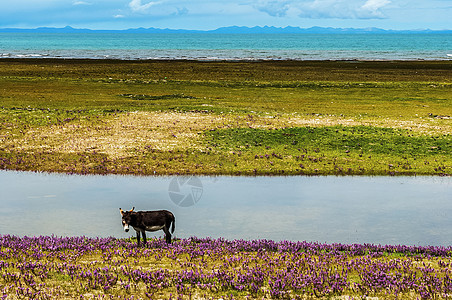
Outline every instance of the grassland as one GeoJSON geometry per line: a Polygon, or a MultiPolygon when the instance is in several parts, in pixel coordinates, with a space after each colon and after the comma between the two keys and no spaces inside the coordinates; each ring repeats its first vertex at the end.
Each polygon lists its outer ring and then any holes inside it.
{"type": "Polygon", "coordinates": [[[347,61],[298,62],[294,61],[228,62],[164,61],[57,60],[5,59],[0,61],[0,169],[43,171],[74,173],[162,175],[168,174],[293,175],[297,174],[374,175],[450,175],[452,171],[452,61],[371,62],[347,61]]]}

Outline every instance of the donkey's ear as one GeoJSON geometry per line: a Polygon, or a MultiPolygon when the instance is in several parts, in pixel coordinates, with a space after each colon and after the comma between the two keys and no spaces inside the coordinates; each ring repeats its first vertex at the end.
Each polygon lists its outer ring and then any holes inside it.
{"type": "Polygon", "coordinates": [[[121,215],[124,215],[124,211],[120,208],[119,208],[121,215]]]}

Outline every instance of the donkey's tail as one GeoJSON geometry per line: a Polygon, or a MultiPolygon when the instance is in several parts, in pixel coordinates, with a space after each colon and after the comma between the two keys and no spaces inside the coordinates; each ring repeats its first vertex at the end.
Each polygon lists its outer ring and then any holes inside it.
{"type": "Polygon", "coordinates": [[[172,222],[171,229],[171,233],[174,233],[175,227],[175,217],[173,213],[172,215],[172,222]]]}

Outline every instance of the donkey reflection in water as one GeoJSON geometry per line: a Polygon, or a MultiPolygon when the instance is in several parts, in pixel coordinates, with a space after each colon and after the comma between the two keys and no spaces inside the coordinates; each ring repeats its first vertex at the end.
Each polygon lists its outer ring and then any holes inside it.
{"type": "Polygon", "coordinates": [[[136,232],[138,247],[140,244],[140,231],[143,238],[143,246],[146,242],[146,236],[145,231],[153,232],[154,231],[163,230],[165,234],[166,242],[171,244],[171,234],[172,233],[174,233],[175,225],[175,219],[174,215],[170,212],[166,210],[152,211],[139,211],[135,212],[134,207],[128,211],[123,211],[120,207],[120,212],[122,216],[122,224],[125,232],[129,232],[129,226],[133,227],[136,232]],[[170,226],[171,224],[171,232],[170,234],[170,226]]]}

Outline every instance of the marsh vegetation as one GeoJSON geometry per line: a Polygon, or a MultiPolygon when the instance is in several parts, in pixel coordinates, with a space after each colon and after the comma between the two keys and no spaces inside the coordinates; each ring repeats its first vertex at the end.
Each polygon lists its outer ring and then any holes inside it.
{"type": "Polygon", "coordinates": [[[452,63],[447,61],[377,62],[289,62],[285,61],[255,62],[130,61],[74,60],[5,60],[0,61],[0,169],[9,169],[74,173],[121,174],[224,174],[239,175],[314,174],[395,175],[399,174],[446,175],[451,173],[452,63]]]}

